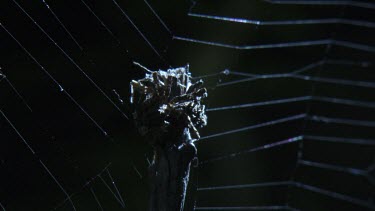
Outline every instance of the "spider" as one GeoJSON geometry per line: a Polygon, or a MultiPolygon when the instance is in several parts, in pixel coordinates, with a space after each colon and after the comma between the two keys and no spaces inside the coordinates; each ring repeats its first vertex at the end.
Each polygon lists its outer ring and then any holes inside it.
{"type": "Polygon", "coordinates": [[[130,101],[133,108],[133,117],[140,134],[145,136],[154,149],[154,159],[149,169],[151,182],[150,205],[150,211],[183,210],[191,163],[196,156],[197,152],[194,141],[201,138],[197,129],[207,125],[207,117],[205,113],[205,107],[202,103],[202,99],[207,98],[207,90],[203,86],[203,81],[192,82],[189,70],[189,66],[171,69],[155,71],[151,71],[136,62],[135,64],[147,71],[145,78],[131,81],[131,96],[130,101]]]}
{"type": "Polygon", "coordinates": [[[201,100],[207,97],[207,90],[203,86],[202,79],[194,83],[191,82],[191,75],[189,71],[189,65],[185,67],[172,69],[155,71],[151,71],[142,66],[140,66],[148,72],[144,78],[137,81],[134,80],[130,83],[131,87],[131,97],[130,101],[133,106],[133,117],[139,130],[142,135],[152,134],[153,136],[160,137],[162,133],[167,132],[170,125],[173,122],[183,127],[187,126],[193,139],[201,138],[197,129],[207,125],[207,117],[205,113],[205,106],[201,104],[201,100]]]}

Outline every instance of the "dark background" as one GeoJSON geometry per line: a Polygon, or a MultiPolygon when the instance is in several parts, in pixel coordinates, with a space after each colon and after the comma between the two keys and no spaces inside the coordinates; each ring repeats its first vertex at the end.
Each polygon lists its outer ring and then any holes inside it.
{"type": "Polygon", "coordinates": [[[42,1],[16,1],[51,38],[53,43],[12,0],[1,0],[0,5],[0,22],[6,29],[0,27],[0,68],[5,77],[0,83],[0,200],[4,210],[72,210],[72,205],[58,185],[41,164],[40,159],[70,196],[77,210],[101,210],[91,191],[92,189],[104,210],[147,210],[147,160],[152,158],[152,150],[137,133],[132,121],[125,118],[110,101],[129,117],[129,81],[144,77],[144,72],[132,63],[136,61],[152,70],[189,65],[193,76],[213,75],[204,79],[210,93],[205,103],[210,108],[308,96],[329,97],[330,101],[313,99],[293,102],[208,112],[208,126],[200,131],[203,137],[209,135],[302,114],[331,118],[301,118],[201,140],[197,144],[200,162],[247,150],[244,154],[209,163],[202,163],[193,169],[186,210],[203,210],[216,210],[221,207],[237,211],[239,206],[246,210],[359,210],[374,209],[375,114],[374,93],[375,3],[371,1],[340,1],[324,5],[310,4],[281,4],[258,0],[212,1],[117,1],[124,13],[112,1],[84,0],[47,1],[50,11],[42,1]],[[359,25],[338,23],[318,24],[259,25],[216,20],[194,17],[191,13],[265,21],[321,19],[337,18],[360,21],[359,25]],[[287,77],[276,77],[249,81],[226,86],[220,84],[245,77],[220,74],[224,70],[253,74],[279,74],[293,72],[316,61],[341,61],[317,66],[301,74],[319,78],[315,80],[287,77]],[[243,49],[234,47],[317,40],[344,41],[357,44],[352,48],[331,41],[326,44],[276,48],[268,45],[260,49],[243,49]],[[249,150],[303,135],[302,140],[261,150],[249,150]],[[110,191],[116,192],[106,169],[108,169],[125,202],[124,209],[110,191]],[[196,190],[200,188],[243,184],[258,184],[240,188],[231,188],[220,190],[196,190]],[[229,45],[221,46],[178,40],[181,37],[229,45]],[[49,73],[66,91],[62,90],[48,75],[49,73]],[[99,176],[112,187],[109,191],[99,176]],[[25,140],[35,152],[34,155],[25,144],[25,140]],[[105,131],[107,135],[90,119],[88,115],[105,131]],[[334,81],[321,78],[340,79],[334,81]],[[105,97],[98,87],[110,98],[105,97]]]}

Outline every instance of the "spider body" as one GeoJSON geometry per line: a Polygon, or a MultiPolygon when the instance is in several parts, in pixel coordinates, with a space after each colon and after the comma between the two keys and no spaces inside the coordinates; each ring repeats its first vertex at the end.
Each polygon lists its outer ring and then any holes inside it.
{"type": "Polygon", "coordinates": [[[197,152],[194,141],[200,138],[198,129],[207,124],[207,118],[205,112],[205,106],[201,104],[201,100],[207,96],[207,91],[203,86],[202,80],[192,84],[188,66],[180,68],[172,69],[165,71],[147,71],[146,77],[137,81],[131,81],[131,97],[130,101],[133,106],[133,117],[140,134],[144,135],[148,141],[154,148],[154,159],[149,170],[151,182],[150,205],[150,211],[183,211],[186,190],[189,179],[190,166],[191,162],[196,156],[197,152]]]}

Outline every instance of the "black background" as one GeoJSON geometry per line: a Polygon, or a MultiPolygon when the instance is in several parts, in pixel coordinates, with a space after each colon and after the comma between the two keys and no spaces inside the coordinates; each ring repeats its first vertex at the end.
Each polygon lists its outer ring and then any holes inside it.
{"type": "MultiPolygon", "coordinates": [[[[46,1],[52,10],[84,50],[80,49],[42,1],[17,0],[19,4],[61,48],[69,58],[48,38],[12,0],[1,0],[0,5],[0,22],[97,123],[107,132],[107,137],[33,60],[3,28],[0,33],[0,69],[23,98],[24,102],[4,78],[0,83],[0,108],[3,114],[0,119],[0,201],[6,210],[72,210],[71,205],[59,187],[45,170],[39,160],[43,161],[71,197],[77,210],[100,210],[90,189],[94,190],[104,210],[122,210],[120,204],[96,175],[100,174],[104,180],[111,182],[106,171],[100,173],[107,166],[125,201],[125,210],[147,210],[147,160],[152,158],[151,149],[137,133],[132,121],[125,118],[97,88],[97,86],[129,117],[129,81],[144,77],[144,72],[133,64],[133,60],[153,70],[189,65],[193,76],[214,74],[227,70],[256,74],[270,74],[287,73],[323,59],[354,61],[356,65],[325,64],[303,73],[310,76],[369,82],[375,81],[374,58],[375,27],[364,27],[345,24],[313,24],[262,26],[205,19],[189,16],[189,12],[256,20],[283,20],[340,18],[375,22],[374,9],[348,5],[314,5],[274,4],[264,1],[152,1],[148,2],[167,26],[167,30],[144,1],[117,1],[132,23],[112,1],[84,0],[107,27],[106,29],[80,0],[46,1]],[[237,46],[243,46],[329,39],[352,42],[370,47],[370,52],[336,45],[317,45],[300,47],[253,49],[249,50],[215,46],[177,40],[176,36],[237,46]],[[37,154],[33,155],[8,121],[8,119],[37,154]],[[124,102],[119,102],[117,93],[124,102]],[[25,106],[26,101],[32,112],[25,106]]],[[[195,207],[230,207],[251,206],[256,210],[263,210],[267,206],[279,205],[304,210],[361,210],[374,208],[374,171],[367,176],[297,164],[299,159],[364,170],[374,164],[375,144],[351,144],[309,140],[305,137],[302,141],[242,155],[193,168],[186,210],[191,210],[195,207]],[[196,191],[197,187],[249,184],[291,180],[358,199],[361,205],[346,198],[338,198],[289,185],[212,191],[196,191]]],[[[203,140],[197,143],[200,161],[245,150],[302,135],[313,135],[374,140],[374,87],[353,86],[290,78],[263,79],[226,86],[215,85],[244,77],[219,74],[205,79],[210,94],[206,102],[208,108],[313,95],[364,101],[367,106],[353,106],[312,100],[231,110],[208,112],[208,126],[200,131],[203,136],[301,114],[370,121],[368,125],[339,124],[301,119],[203,140]]]]}

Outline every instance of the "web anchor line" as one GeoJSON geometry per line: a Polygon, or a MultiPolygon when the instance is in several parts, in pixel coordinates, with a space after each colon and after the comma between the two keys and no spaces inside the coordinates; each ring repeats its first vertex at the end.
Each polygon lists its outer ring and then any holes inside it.
{"type": "Polygon", "coordinates": [[[347,0],[313,0],[315,1],[309,0],[262,0],[268,3],[275,4],[287,4],[306,5],[333,5],[346,6],[350,6],[368,9],[375,9],[375,4],[371,3],[363,2],[359,1],[347,0]]]}
{"type": "Polygon", "coordinates": [[[229,22],[247,24],[259,26],[270,26],[293,25],[305,25],[310,24],[308,25],[327,24],[343,24],[371,28],[375,28],[375,23],[368,21],[356,20],[340,18],[315,19],[311,19],[289,20],[274,21],[258,20],[239,18],[227,17],[205,14],[193,13],[191,12],[187,14],[190,16],[203,19],[214,20],[229,22]]]}
{"type": "MultiPolygon", "coordinates": [[[[113,0],[113,2],[115,5],[121,12],[126,18],[133,26],[136,30],[146,42],[150,47],[158,56],[163,62],[167,62],[165,60],[154,47],[149,41],[146,37],[139,29],[135,24],[120,6],[117,2],[118,1],[113,0]]],[[[81,0],[82,3],[97,20],[105,29],[110,35],[117,43],[119,47],[121,46],[121,42],[118,37],[116,37],[112,31],[109,28],[103,21],[94,11],[84,0],[81,0]]],[[[167,26],[166,25],[157,14],[155,11],[147,1],[145,1],[145,2],[150,9],[163,25],[168,30],[169,30],[167,26]]],[[[129,53],[127,49],[125,53],[129,53]]]]}
{"type": "Polygon", "coordinates": [[[60,92],[64,93],[85,115],[86,116],[90,119],[97,128],[106,136],[108,136],[107,132],[101,127],[93,117],[91,117],[87,111],[70,95],[68,91],[66,91],[60,83],[43,67],[38,61],[13,35],[0,21],[0,27],[2,27],[7,34],[18,44],[21,48],[35,63],[58,87],[60,92]]]}
{"type": "Polygon", "coordinates": [[[115,5],[120,11],[123,16],[127,19],[139,34],[149,46],[158,57],[164,62],[166,62],[164,58],[161,55],[151,43],[147,38],[137,26],[127,14],[117,2],[116,0],[112,0],[115,5]]]}
{"type": "Polygon", "coordinates": [[[236,105],[217,107],[205,109],[208,112],[232,110],[257,107],[274,105],[290,103],[309,101],[309,100],[321,102],[322,102],[345,105],[360,107],[375,109],[375,103],[371,102],[362,101],[358,101],[354,100],[338,98],[319,96],[304,96],[300,97],[286,98],[281,99],[266,101],[250,103],[236,105]]]}
{"type": "Polygon", "coordinates": [[[148,2],[147,0],[144,0],[145,4],[147,5],[154,15],[163,26],[168,32],[170,34],[172,34],[172,32],[166,24],[157,13],[148,2]]]}
{"type": "Polygon", "coordinates": [[[219,190],[236,189],[253,188],[272,187],[279,186],[283,186],[292,184],[292,182],[288,181],[276,181],[274,182],[266,182],[262,183],[244,184],[238,185],[220,186],[206,187],[198,188],[197,191],[208,191],[219,190]]]}
{"type": "Polygon", "coordinates": [[[100,174],[99,177],[102,182],[111,193],[120,205],[121,205],[124,209],[125,205],[122,201],[117,195],[117,194],[113,192],[113,191],[108,184],[101,176],[100,174]]]}
{"type": "Polygon", "coordinates": [[[282,118],[273,120],[266,122],[256,124],[244,127],[226,131],[213,134],[201,137],[197,142],[196,140],[197,143],[206,142],[201,140],[210,139],[211,139],[215,137],[219,137],[225,135],[251,130],[263,127],[270,126],[282,123],[298,120],[307,120],[315,122],[320,122],[328,124],[337,124],[353,126],[366,127],[371,127],[369,128],[375,127],[375,121],[362,120],[352,119],[339,118],[323,116],[315,115],[309,115],[305,113],[289,116],[282,118]]]}
{"type": "Polygon", "coordinates": [[[353,119],[339,118],[323,116],[315,115],[307,115],[306,118],[308,120],[316,122],[321,122],[327,124],[339,124],[352,126],[365,127],[375,127],[375,121],[361,120],[353,119]]]}
{"type": "Polygon", "coordinates": [[[117,43],[120,47],[121,43],[120,41],[114,34],[107,26],[99,17],[93,10],[84,0],[80,0],[82,3],[96,19],[104,28],[117,43]]]}
{"type": "Polygon", "coordinates": [[[375,205],[367,201],[347,195],[332,191],[323,189],[318,187],[299,182],[291,181],[275,181],[273,182],[260,183],[246,184],[237,185],[223,186],[219,186],[199,188],[198,190],[201,191],[208,191],[234,189],[243,189],[268,187],[283,186],[289,186],[293,187],[298,188],[312,192],[314,192],[318,194],[327,196],[333,198],[351,203],[359,206],[364,207],[371,209],[375,209],[375,205]]]}
{"type": "Polygon", "coordinates": [[[52,38],[38,23],[32,18],[16,0],[12,0],[23,13],[29,18],[46,37],[55,45],[70,62],[81,72],[84,76],[110,103],[127,119],[129,119],[125,113],[115,104],[103,90],[95,83],[79,65],[67,54],[65,50],[61,48],[59,44],[53,39],[52,38]]]}
{"type": "Polygon", "coordinates": [[[125,207],[125,203],[123,199],[121,194],[120,193],[120,192],[115,183],[113,178],[110,173],[109,168],[107,168],[107,170],[106,170],[108,175],[110,179],[112,184],[114,187],[116,191],[118,196],[119,196],[119,198],[121,201],[123,205],[123,207],[125,207]]]}
{"type": "Polygon", "coordinates": [[[206,142],[202,140],[208,139],[212,139],[212,138],[230,134],[246,131],[255,129],[259,128],[273,125],[288,122],[298,120],[305,119],[307,115],[303,113],[303,114],[294,115],[270,121],[252,125],[245,127],[240,128],[226,131],[201,137],[197,142],[196,140],[197,143],[204,142],[206,142]]]}
{"type": "Polygon", "coordinates": [[[239,152],[233,153],[226,155],[202,161],[198,164],[203,165],[210,163],[220,161],[225,159],[229,159],[234,158],[241,155],[245,154],[259,151],[273,148],[282,146],[288,144],[298,142],[304,139],[302,135],[299,136],[297,136],[286,139],[281,141],[275,142],[269,144],[261,145],[263,146],[256,147],[246,150],[239,152]]]}
{"type": "Polygon", "coordinates": [[[90,186],[90,191],[92,194],[99,207],[101,211],[105,211],[104,210],[100,202],[95,193],[92,186],[91,188],[90,186]]]}
{"type": "Polygon", "coordinates": [[[358,81],[342,79],[333,78],[321,77],[312,76],[293,73],[271,74],[252,74],[240,72],[232,72],[228,71],[227,73],[233,75],[245,76],[247,78],[221,83],[220,83],[216,86],[219,87],[240,83],[258,80],[263,79],[271,79],[290,78],[308,81],[312,81],[316,82],[334,84],[346,86],[351,86],[367,88],[375,88],[375,83],[367,81],[358,81]]]}
{"type": "MultiPolygon", "coordinates": [[[[8,83],[11,88],[21,100],[23,104],[27,107],[30,112],[34,112],[33,111],[32,109],[24,98],[18,91],[8,78],[1,70],[3,69],[0,66],[0,82],[3,79],[8,83]]],[[[1,26],[1,22],[0,24],[1,26]]]]}
{"type": "Polygon", "coordinates": [[[324,169],[328,170],[333,171],[341,172],[357,176],[361,176],[366,178],[372,185],[375,185],[374,181],[375,181],[374,175],[373,177],[368,170],[364,170],[360,169],[347,167],[343,166],[336,165],[325,163],[316,162],[307,160],[300,159],[302,160],[298,160],[298,164],[307,166],[312,167],[324,169]]]}
{"type": "Polygon", "coordinates": [[[202,40],[190,38],[178,36],[173,36],[173,39],[176,40],[194,43],[207,45],[226,48],[240,50],[245,50],[268,49],[280,48],[303,47],[313,46],[328,45],[334,45],[347,48],[368,52],[372,53],[375,52],[375,46],[370,46],[362,44],[345,41],[340,40],[328,39],[315,40],[311,40],[292,42],[288,42],[269,44],[246,45],[234,45],[202,40]]]}
{"type": "Polygon", "coordinates": [[[71,39],[77,46],[80,50],[81,51],[83,51],[83,48],[82,47],[76,39],[67,28],[56,14],[49,5],[46,1],[47,0],[41,0],[46,7],[58,22],[60,25],[68,35],[71,39]]]}
{"type": "MultiPolygon", "coordinates": [[[[283,74],[295,74],[305,72],[314,68],[321,66],[325,64],[332,64],[350,66],[358,66],[362,68],[367,68],[373,65],[373,63],[369,61],[349,61],[345,60],[327,59],[323,59],[306,65],[296,70],[291,71],[283,74]]],[[[222,75],[228,75],[232,73],[237,74],[241,76],[252,77],[259,77],[266,74],[253,74],[244,72],[232,71],[228,70],[230,69],[224,69],[226,70],[216,73],[215,73],[204,75],[193,77],[194,80],[206,78],[216,77],[222,75]]],[[[270,75],[277,75],[275,74],[267,74],[270,75]]]]}
{"type": "MultiPolygon", "coordinates": [[[[133,168],[141,180],[143,177],[142,175],[136,167],[137,166],[133,165],[133,168]]],[[[148,159],[148,158],[147,157],[147,159],[148,159]]],[[[149,165],[150,167],[150,164],[149,165]]]]}
{"type": "Polygon", "coordinates": [[[82,53],[83,55],[87,55],[89,58],[87,59],[94,68],[96,66],[94,62],[90,57],[84,50],[82,46],[77,40],[63,23],[57,15],[49,5],[46,1],[47,0],[41,0],[45,6],[53,16],[66,33],[75,44],[82,53]]]}
{"type": "Polygon", "coordinates": [[[81,191],[78,191],[69,195],[68,197],[61,201],[62,202],[58,204],[53,210],[56,210],[66,203],[67,201],[71,200],[71,198],[80,192],[85,188],[91,186],[92,189],[92,185],[97,178],[99,178],[99,175],[103,174],[108,167],[112,164],[110,163],[108,164],[97,174],[88,181],[81,187],[81,191]]]}
{"type": "Polygon", "coordinates": [[[366,88],[375,88],[375,83],[366,81],[360,81],[346,80],[334,78],[330,78],[318,77],[299,74],[307,71],[325,64],[337,64],[364,67],[365,68],[373,64],[370,62],[356,62],[352,61],[348,62],[344,62],[340,60],[319,60],[319,61],[311,63],[295,70],[286,73],[274,74],[254,74],[245,72],[233,71],[227,69],[219,73],[217,73],[196,77],[197,78],[211,77],[221,75],[236,75],[245,77],[246,78],[225,82],[216,84],[216,87],[221,87],[240,83],[258,80],[281,78],[292,78],[302,80],[319,82],[324,83],[328,83],[341,85],[346,86],[354,86],[366,88]]]}
{"type": "Polygon", "coordinates": [[[264,211],[275,210],[283,210],[293,211],[297,210],[289,206],[283,205],[269,205],[267,206],[245,206],[227,207],[195,207],[194,211],[195,210],[210,210],[208,211],[217,210],[227,210],[231,211],[236,210],[248,210],[246,211],[253,210],[260,210],[264,211]]]}
{"type": "MultiPolygon", "coordinates": [[[[194,80],[211,77],[215,77],[221,75],[233,75],[242,76],[246,78],[225,82],[221,82],[214,86],[217,87],[222,87],[235,84],[259,80],[269,79],[288,78],[292,78],[300,80],[312,81],[324,83],[335,84],[346,86],[353,86],[367,88],[375,88],[375,83],[367,81],[360,81],[346,80],[334,78],[312,77],[307,75],[303,75],[299,74],[320,66],[327,64],[354,65],[366,68],[372,65],[372,63],[363,61],[361,62],[352,61],[348,62],[344,62],[339,60],[322,60],[309,64],[303,67],[286,73],[274,74],[255,74],[251,73],[226,70],[216,73],[201,76],[193,78],[196,79],[194,80]]],[[[334,103],[333,101],[337,101],[337,103],[341,103],[351,105],[357,104],[357,106],[372,107],[375,105],[370,102],[362,102],[346,99],[331,98],[320,96],[305,96],[300,98],[295,100],[299,100],[303,101],[304,97],[308,100],[307,98],[311,98],[311,100],[331,102],[334,103]]],[[[292,102],[294,100],[293,98],[289,98],[292,102]]],[[[282,99],[279,100],[282,101],[282,99]]]]}
{"type": "MultiPolygon", "coordinates": [[[[238,152],[230,154],[201,161],[199,164],[203,165],[214,162],[220,161],[226,159],[230,159],[249,153],[257,152],[263,150],[271,149],[277,147],[283,146],[289,144],[302,141],[303,140],[307,141],[312,140],[314,141],[329,142],[347,144],[355,144],[367,146],[375,146],[375,140],[365,139],[359,139],[339,137],[316,136],[310,135],[300,135],[298,136],[292,137],[284,140],[271,143],[256,147],[238,152]]],[[[370,170],[351,169],[347,169],[344,167],[335,167],[336,171],[337,170],[348,172],[360,172],[360,174],[371,178],[369,174],[370,170]]],[[[307,160],[304,164],[309,165],[307,164],[313,165],[313,163],[307,160]]],[[[324,163],[323,165],[319,166],[323,168],[324,163]]],[[[324,166],[325,167],[329,168],[328,166],[324,166]]],[[[330,167],[334,168],[333,166],[330,167]]]]}
{"type": "Polygon", "coordinates": [[[3,206],[1,202],[0,203],[0,207],[1,207],[3,211],[6,211],[5,207],[3,206]]]}
{"type": "MultiPolygon", "coordinates": [[[[38,157],[36,153],[29,143],[26,140],[20,133],[16,127],[13,124],[7,117],[3,112],[1,109],[0,112],[4,118],[17,134],[21,139],[34,156],[40,163],[43,168],[50,176],[55,182],[64,194],[68,197],[70,196],[61,184],[47,167],[38,157]]],[[[72,200],[69,197],[69,200],[71,204],[74,211],[76,211],[76,208],[72,200]]]]}
{"type": "Polygon", "coordinates": [[[368,146],[375,146],[375,140],[373,139],[355,138],[336,137],[330,136],[326,136],[308,135],[303,135],[304,139],[305,140],[309,140],[325,142],[339,143],[350,144],[356,144],[368,146]]]}

